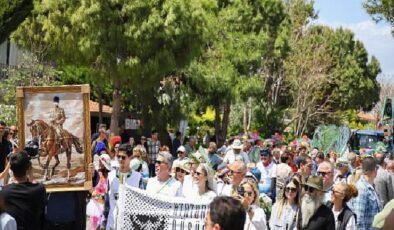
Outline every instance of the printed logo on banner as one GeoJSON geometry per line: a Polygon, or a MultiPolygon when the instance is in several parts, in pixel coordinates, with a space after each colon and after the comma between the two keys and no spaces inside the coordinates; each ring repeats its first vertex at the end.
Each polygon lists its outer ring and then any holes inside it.
{"type": "Polygon", "coordinates": [[[205,216],[209,206],[209,202],[199,202],[187,200],[183,198],[175,198],[149,194],[145,191],[131,187],[127,187],[125,193],[125,200],[119,211],[120,215],[118,219],[118,229],[135,229],[154,230],[158,229],[177,230],[186,230],[190,229],[197,230],[204,230],[205,228],[204,224],[205,216]]]}

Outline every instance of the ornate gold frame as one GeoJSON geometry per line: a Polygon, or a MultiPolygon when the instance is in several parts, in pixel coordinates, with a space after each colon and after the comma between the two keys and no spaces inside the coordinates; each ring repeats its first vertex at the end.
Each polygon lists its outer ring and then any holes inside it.
{"type": "Polygon", "coordinates": [[[17,87],[16,91],[17,103],[17,116],[19,132],[18,131],[19,139],[19,146],[25,146],[25,126],[24,113],[25,93],[81,93],[83,102],[84,126],[84,132],[83,136],[84,140],[84,151],[85,149],[84,158],[84,166],[86,178],[85,182],[81,185],[71,185],[73,184],[65,185],[55,185],[57,184],[46,185],[47,192],[75,191],[91,190],[92,186],[92,175],[88,171],[88,167],[90,162],[92,162],[91,155],[90,115],[89,100],[90,102],[90,87],[87,83],[83,85],[65,85],[61,86],[27,87],[17,87]]]}

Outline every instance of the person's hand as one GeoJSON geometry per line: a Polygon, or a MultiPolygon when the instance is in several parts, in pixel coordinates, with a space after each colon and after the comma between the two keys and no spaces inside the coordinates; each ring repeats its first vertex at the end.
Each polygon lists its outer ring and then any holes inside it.
{"type": "Polygon", "coordinates": [[[233,198],[241,202],[241,203],[245,209],[248,209],[249,207],[249,205],[247,201],[244,197],[239,195],[239,194],[235,195],[234,194],[233,198]]]}

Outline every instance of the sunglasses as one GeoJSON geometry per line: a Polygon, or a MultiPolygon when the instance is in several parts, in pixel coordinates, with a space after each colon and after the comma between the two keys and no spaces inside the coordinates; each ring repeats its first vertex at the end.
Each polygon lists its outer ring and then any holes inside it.
{"type": "Polygon", "coordinates": [[[245,196],[251,197],[253,194],[253,192],[251,191],[245,191],[244,193],[244,197],[245,196]]]}
{"type": "Polygon", "coordinates": [[[290,192],[294,193],[297,192],[297,189],[293,187],[286,187],[285,190],[286,192],[290,192]]]}
{"type": "Polygon", "coordinates": [[[196,175],[199,176],[203,174],[204,173],[198,172],[196,172],[196,175]]]}
{"type": "Polygon", "coordinates": [[[313,193],[316,189],[307,185],[304,186],[305,192],[308,192],[313,193]]]}
{"type": "Polygon", "coordinates": [[[342,192],[338,191],[333,188],[330,190],[334,193],[345,194],[342,192]]]}
{"type": "Polygon", "coordinates": [[[157,160],[156,161],[155,163],[158,164],[163,164],[161,163],[168,164],[166,162],[157,160]]]}
{"type": "Polygon", "coordinates": [[[266,154],[262,154],[259,156],[264,157],[268,157],[270,155],[266,154]]]}
{"type": "Polygon", "coordinates": [[[120,160],[124,160],[128,157],[127,156],[121,155],[117,155],[117,159],[120,160]]]}
{"type": "Polygon", "coordinates": [[[178,167],[176,167],[176,172],[180,172],[185,174],[188,175],[189,173],[182,169],[178,167]]]}
{"type": "Polygon", "coordinates": [[[323,177],[327,175],[328,174],[333,173],[331,172],[323,172],[319,171],[321,172],[317,172],[318,175],[323,177]]]}

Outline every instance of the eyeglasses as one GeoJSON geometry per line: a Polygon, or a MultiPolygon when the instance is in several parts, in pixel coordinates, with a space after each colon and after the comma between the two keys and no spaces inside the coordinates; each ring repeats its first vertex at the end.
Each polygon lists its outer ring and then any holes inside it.
{"type": "Polygon", "coordinates": [[[244,172],[230,170],[229,172],[230,176],[232,174],[241,174],[244,172]]]}
{"type": "Polygon", "coordinates": [[[317,172],[318,175],[323,177],[328,174],[333,173],[331,172],[322,172],[321,171],[317,172]]]}
{"type": "Polygon", "coordinates": [[[264,157],[268,157],[270,155],[266,154],[262,154],[259,156],[264,157]]]}
{"type": "Polygon", "coordinates": [[[304,186],[305,192],[308,192],[313,193],[316,189],[307,185],[304,186]]]}
{"type": "Polygon", "coordinates": [[[163,164],[161,163],[168,164],[166,162],[157,160],[156,161],[155,163],[158,164],[163,164]]]}
{"type": "Polygon", "coordinates": [[[183,154],[185,152],[180,151],[176,152],[179,154],[183,154]]]}
{"type": "Polygon", "coordinates": [[[128,157],[127,156],[121,155],[117,155],[117,159],[120,160],[124,160],[128,157]]]}
{"type": "Polygon", "coordinates": [[[285,190],[286,192],[290,192],[294,193],[297,192],[297,189],[293,187],[286,187],[285,190]]]}
{"type": "Polygon", "coordinates": [[[184,173],[184,174],[188,175],[189,173],[182,169],[178,167],[176,167],[176,172],[184,173]]]}

